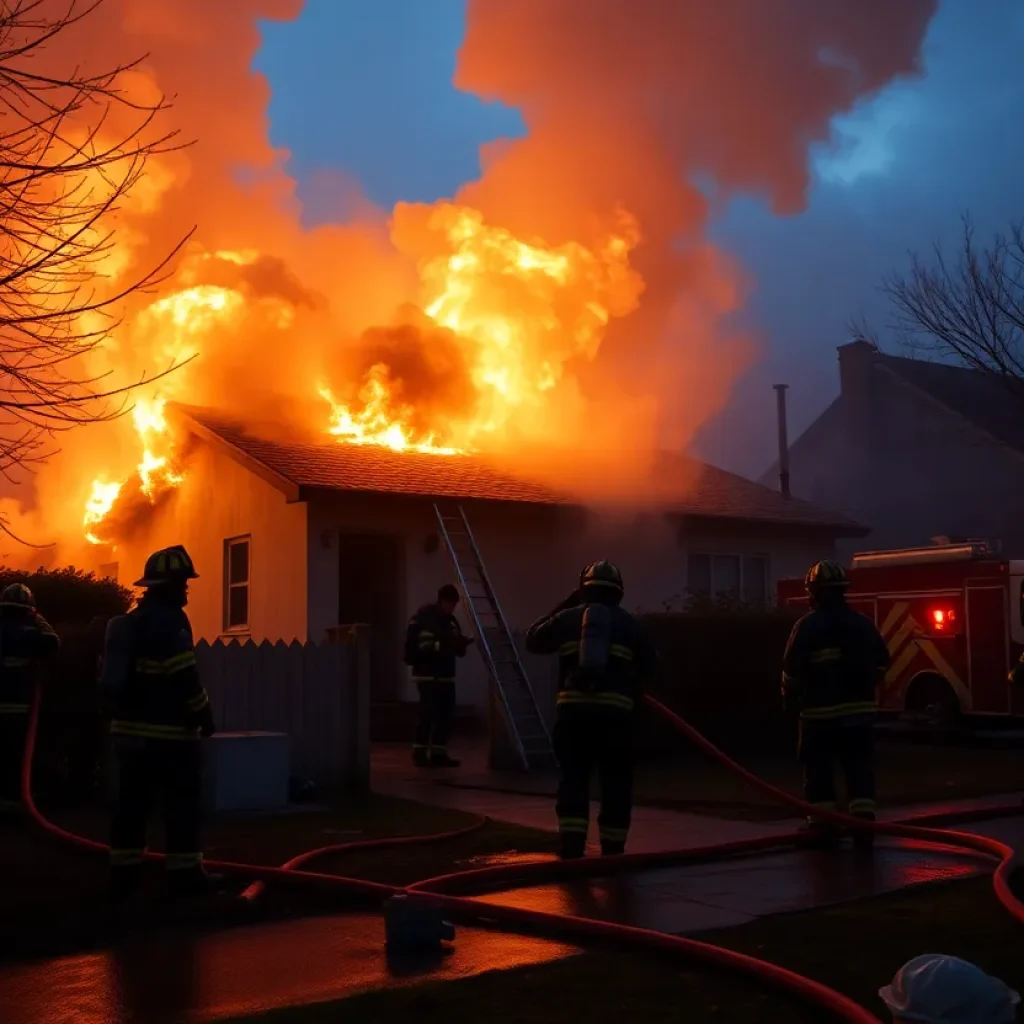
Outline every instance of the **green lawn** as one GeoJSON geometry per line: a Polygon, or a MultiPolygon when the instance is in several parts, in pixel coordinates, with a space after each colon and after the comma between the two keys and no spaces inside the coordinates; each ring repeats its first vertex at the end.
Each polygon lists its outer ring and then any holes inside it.
{"type": "MultiPolygon", "coordinates": [[[[822,1015],[734,974],[622,950],[607,950],[524,968],[490,972],[465,980],[375,991],[332,1003],[281,1010],[245,1019],[250,1024],[389,1024],[414,1020],[419,1024],[559,1024],[572,1019],[611,1024],[633,1021],[655,1024],[685,1021],[737,1024],[819,1024],[822,1015]]],[[[796,970],[839,990],[885,1018],[884,1008],[876,994],[903,962],[923,952],[944,952],[970,959],[1024,993],[1024,962],[1019,955],[1024,932],[996,903],[987,878],[917,887],[892,895],[804,913],[779,916],[699,937],[796,970]]]]}
{"type": "MultiPolygon", "coordinates": [[[[345,905],[346,897],[273,885],[253,907],[240,901],[175,908],[161,903],[163,875],[160,866],[150,868],[149,889],[137,913],[119,924],[112,921],[105,902],[106,862],[103,856],[80,852],[48,837],[26,821],[0,821],[0,912],[5,925],[0,931],[0,958],[56,955],[114,940],[127,928],[182,924],[192,927],[208,927],[266,917],[329,912],[345,905]]],[[[311,848],[379,837],[432,833],[456,829],[476,820],[466,813],[388,798],[374,797],[359,804],[329,810],[227,819],[211,823],[206,830],[206,851],[208,858],[277,865],[311,848]]],[[[349,855],[334,855],[311,868],[399,885],[459,869],[477,858],[514,850],[533,853],[554,851],[553,834],[490,822],[484,828],[465,837],[433,845],[406,846],[349,855]]],[[[79,834],[105,840],[106,817],[98,813],[53,814],[55,821],[79,834]]]]}

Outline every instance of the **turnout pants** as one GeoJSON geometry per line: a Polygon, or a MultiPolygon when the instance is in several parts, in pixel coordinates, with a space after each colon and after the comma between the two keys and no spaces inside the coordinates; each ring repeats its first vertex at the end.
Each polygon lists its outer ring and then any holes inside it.
{"type": "MultiPolygon", "coordinates": [[[[848,812],[852,815],[874,819],[876,790],[873,721],[861,715],[844,718],[819,720],[802,719],[800,723],[799,754],[804,774],[804,794],[807,802],[827,810],[837,810],[835,770],[838,765],[844,775],[848,812]]],[[[821,819],[810,816],[807,823],[821,825],[821,819]]]]}
{"type": "Polygon", "coordinates": [[[456,695],[454,680],[440,679],[418,679],[417,684],[419,695],[418,719],[414,739],[413,752],[415,758],[444,757],[447,753],[447,746],[455,711],[456,695]]]}
{"type": "Polygon", "coordinates": [[[111,823],[110,839],[112,872],[115,878],[133,876],[142,864],[150,808],[157,799],[162,805],[165,829],[166,869],[176,878],[202,872],[201,833],[202,768],[202,746],[199,740],[170,740],[117,736],[113,742],[118,771],[116,803],[111,823]]]}
{"type": "Polygon", "coordinates": [[[633,717],[630,712],[579,705],[559,709],[553,732],[553,747],[561,772],[556,803],[562,857],[581,857],[585,851],[589,822],[591,777],[596,769],[600,791],[601,803],[598,821],[602,853],[608,855],[623,854],[631,820],[633,800],[633,717]]]}
{"type": "Polygon", "coordinates": [[[21,805],[20,792],[21,767],[27,730],[28,716],[27,711],[0,711],[0,812],[17,810],[21,805]]]}

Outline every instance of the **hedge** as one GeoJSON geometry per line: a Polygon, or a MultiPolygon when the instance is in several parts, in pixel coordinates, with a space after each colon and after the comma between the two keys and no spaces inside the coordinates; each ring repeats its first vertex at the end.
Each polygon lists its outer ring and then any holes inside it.
{"type": "MultiPolygon", "coordinates": [[[[795,738],[795,722],[782,711],[780,699],[781,661],[795,615],[787,611],[754,612],[749,610],[709,608],[687,612],[647,615],[642,618],[660,654],[660,670],[650,692],[728,753],[741,754],[791,752],[795,738]]],[[[680,753],[680,738],[653,712],[644,711],[641,722],[641,748],[647,756],[656,757],[680,753]]]]}
{"type": "Polygon", "coordinates": [[[24,583],[32,590],[39,610],[50,623],[64,625],[83,624],[97,618],[106,620],[127,610],[133,601],[132,593],[114,580],[100,577],[72,566],[54,570],[38,569],[31,573],[0,566],[0,589],[14,583],[24,583]]]}

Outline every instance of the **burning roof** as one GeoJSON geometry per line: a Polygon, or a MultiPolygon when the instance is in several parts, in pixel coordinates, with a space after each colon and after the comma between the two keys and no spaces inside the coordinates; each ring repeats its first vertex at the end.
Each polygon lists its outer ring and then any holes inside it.
{"type": "MultiPolygon", "coordinates": [[[[259,428],[209,409],[179,408],[172,411],[189,431],[219,448],[282,491],[288,500],[306,500],[322,490],[429,498],[443,498],[567,506],[580,503],[569,489],[561,489],[512,473],[491,457],[471,455],[442,460],[430,454],[398,452],[379,445],[355,446],[333,444],[325,440],[289,438],[278,429],[266,428],[272,436],[262,436],[259,428]]],[[[680,455],[661,453],[656,472],[664,484],[656,496],[637,496],[636,506],[658,507],[676,515],[821,529],[839,536],[864,536],[869,530],[852,520],[798,499],[785,499],[776,492],[739,476],[680,455]]]]}

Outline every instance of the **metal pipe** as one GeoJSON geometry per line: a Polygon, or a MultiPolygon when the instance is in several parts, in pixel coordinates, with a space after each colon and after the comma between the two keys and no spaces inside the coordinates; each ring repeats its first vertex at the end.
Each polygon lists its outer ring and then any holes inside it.
{"type": "Polygon", "coordinates": [[[788,442],[786,400],[786,391],[789,385],[777,384],[773,386],[777,396],[778,450],[778,457],[780,492],[783,498],[791,497],[790,486],[789,451],[788,442]]]}

